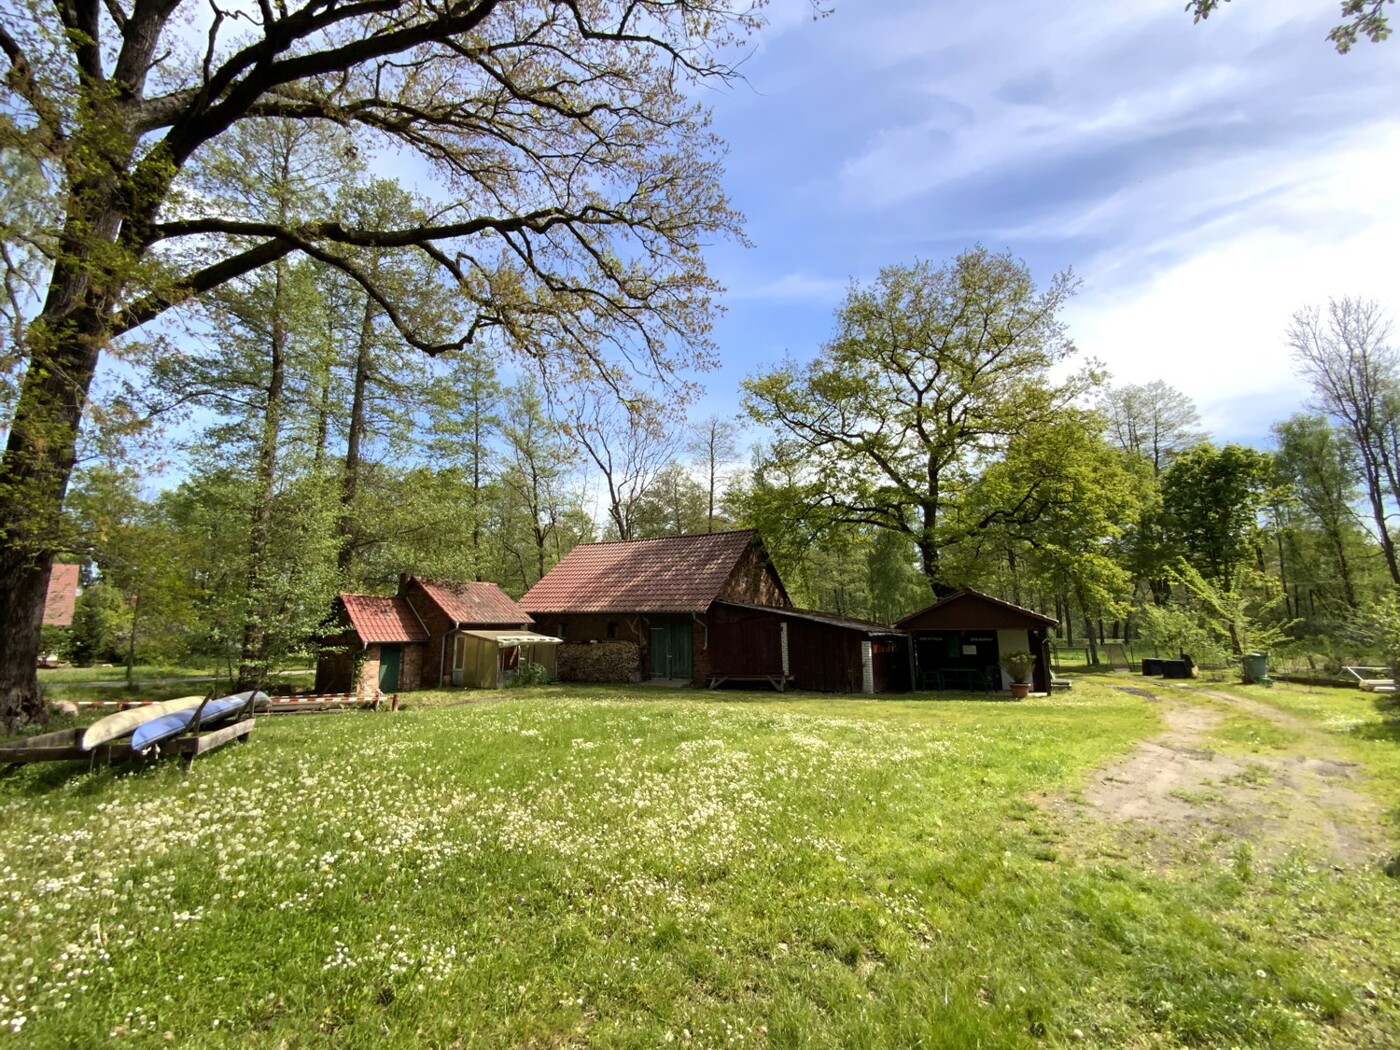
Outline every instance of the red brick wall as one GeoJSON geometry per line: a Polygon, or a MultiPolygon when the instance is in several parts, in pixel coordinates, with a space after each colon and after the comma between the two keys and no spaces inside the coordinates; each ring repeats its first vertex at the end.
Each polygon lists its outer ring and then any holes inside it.
{"type": "Polygon", "coordinates": [[[451,684],[450,651],[443,660],[443,640],[446,634],[454,629],[454,625],[414,579],[400,585],[400,595],[408,601],[429,633],[429,638],[420,657],[419,687],[432,688],[451,684]]]}

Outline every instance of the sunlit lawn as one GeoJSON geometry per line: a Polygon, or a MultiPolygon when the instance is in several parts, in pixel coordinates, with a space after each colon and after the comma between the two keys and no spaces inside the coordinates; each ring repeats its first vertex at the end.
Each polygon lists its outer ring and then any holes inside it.
{"type": "Polygon", "coordinates": [[[1140,858],[1103,859],[1067,840],[1078,832],[1037,799],[1074,790],[1096,768],[1158,729],[1159,706],[1087,681],[1070,694],[1026,702],[787,699],[765,694],[546,689],[447,707],[470,694],[441,694],[400,712],[262,718],[250,743],[202,756],[187,775],[170,762],[119,773],[62,766],[26,769],[0,783],[0,1041],[41,1048],[116,1043],[289,1046],[950,1046],[1393,1045],[1400,1037],[1395,1001],[1400,885],[1373,868],[1343,871],[1299,854],[1273,870],[1219,861],[1161,872],[1140,858]]]}

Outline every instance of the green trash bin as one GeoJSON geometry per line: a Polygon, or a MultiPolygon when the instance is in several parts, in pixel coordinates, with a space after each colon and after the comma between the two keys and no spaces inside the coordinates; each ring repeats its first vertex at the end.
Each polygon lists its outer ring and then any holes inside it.
{"type": "Polygon", "coordinates": [[[1243,655],[1243,678],[1246,683],[1268,683],[1267,655],[1262,653],[1251,653],[1243,655]]]}

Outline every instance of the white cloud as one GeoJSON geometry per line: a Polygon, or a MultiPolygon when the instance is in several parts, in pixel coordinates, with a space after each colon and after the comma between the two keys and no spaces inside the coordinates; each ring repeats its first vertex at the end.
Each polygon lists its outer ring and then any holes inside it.
{"type": "MultiPolygon", "coordinates": [[[[1284,334],[1292,313],[1305,304],[1324,302],[1329,296],[1358,295],[1396,304],[1396,245],[1400,243],[1400,201],[1379,188],[1400,163],[1400,121],[1354,133],[1342,149],[1327,155],[1301,158],[1266,182],[1269,193],[1212,223],[1161,232],[1158,238],[1112,248],[1082,272],[1087,284],[1069,314],[1080,349],[1108,363],[1116,382],[1142,382],[1162,377],[1197,400],[1209,425],[1226,436],[1256,433],[1262,428],[1262,409],[1293,411],[1307,393],[1293,374],[1284,334]]],[[[1150,206],[1145,190],[1138,200],[1120,204],[1127,211],[1150,206]]]]}
{"type": "Polygon", "coordinates": [[[774,279],[752,284],[739,280],[726,281],[728,288],[727,297],[731,299],[815,300],[825,303],[840,297],[849,285],[848,278],[820,277],[797,273],[788,273],[774,279]]]}

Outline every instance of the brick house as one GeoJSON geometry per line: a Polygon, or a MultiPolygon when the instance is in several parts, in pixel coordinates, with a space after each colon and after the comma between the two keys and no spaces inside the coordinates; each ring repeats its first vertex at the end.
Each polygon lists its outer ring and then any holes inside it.
{"type": "Polygon", "coordinates": [[[612,640],[634,642],[640,649],[636,675],[643,679],[707,681],[713,672],[708,638],[712,607],[721,600],[783,609],[793,606],[759,536],[750,529],[708,534],[577,545],[521,599],[520,606],[535,618],[539,632],[561,637],[566,645],[612,640]]]}
{"type": "Polygon", "coordinates": [[[532,618],[494,583],[436,580],[403,574],[396,595],[339,594],[332,607],[333,626],[326,632],[317,668],[315,689],[319,692],[398,692],[465,684],[476,649],[489,642],[503,669],[509,670],[532,645],[552,646],[555,640],[530,633],[532,618]]]}

